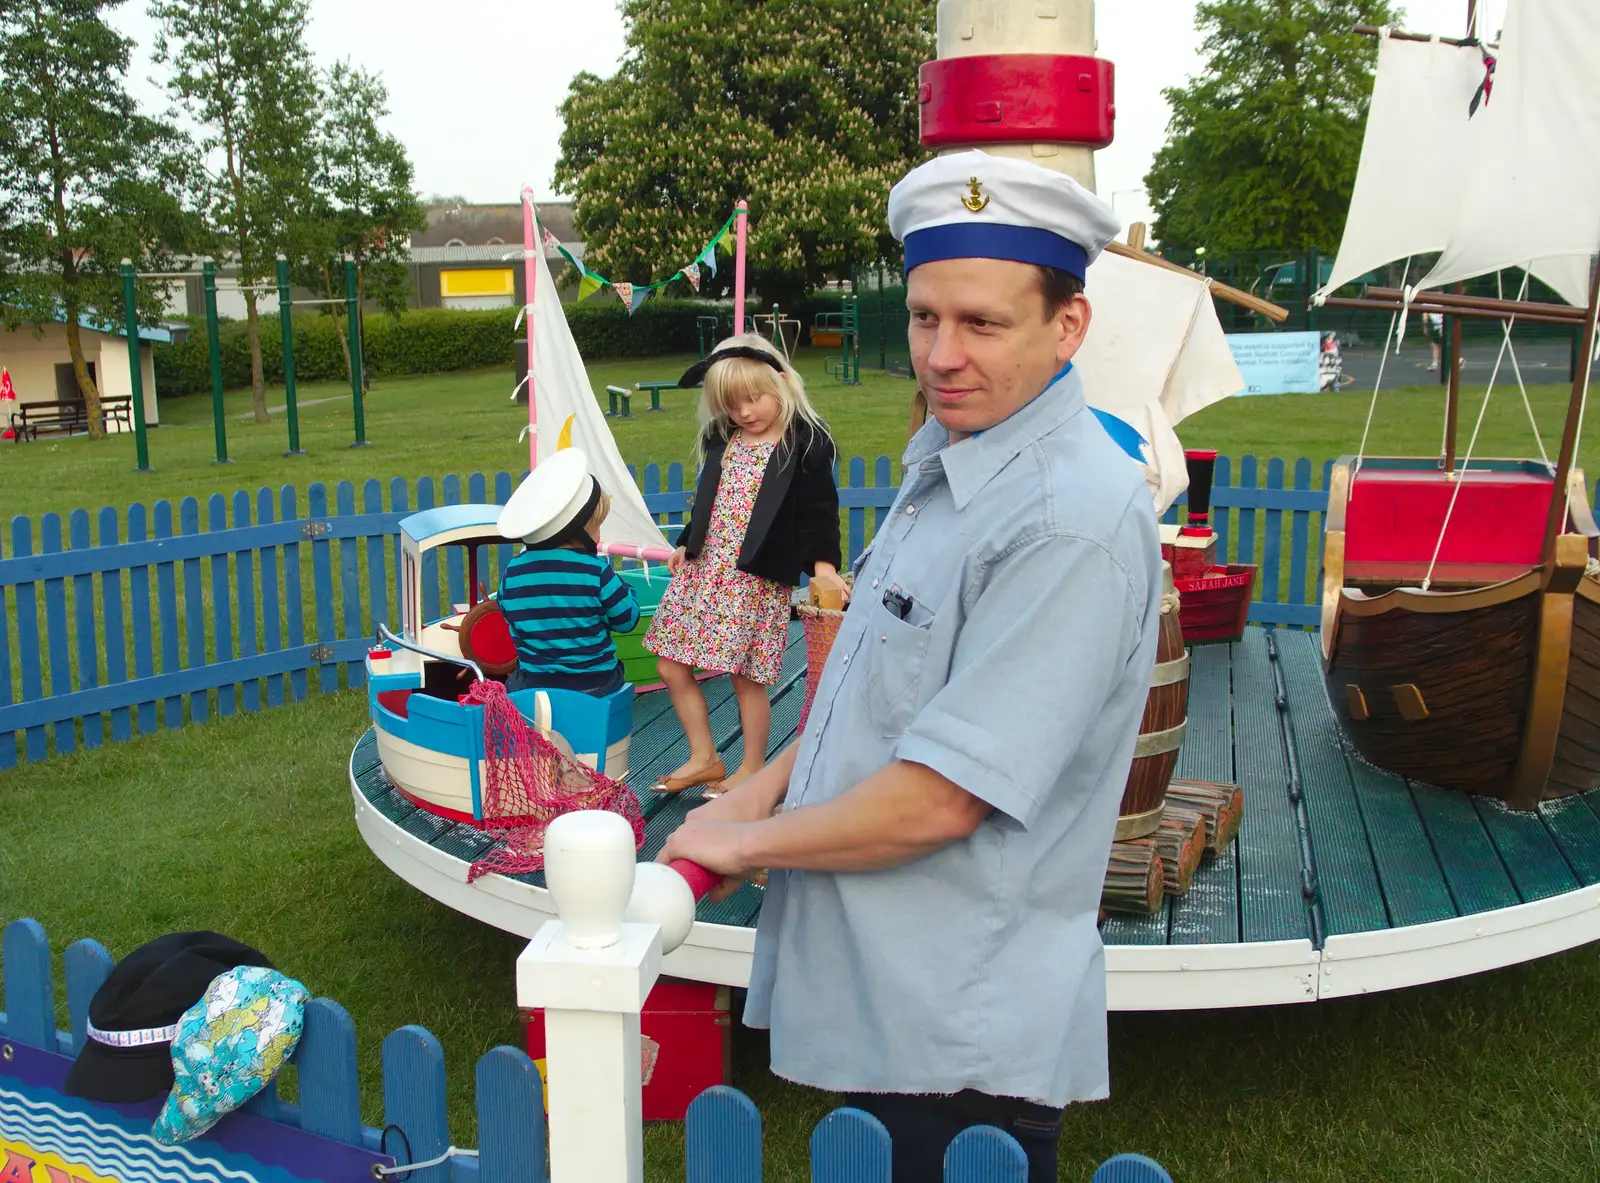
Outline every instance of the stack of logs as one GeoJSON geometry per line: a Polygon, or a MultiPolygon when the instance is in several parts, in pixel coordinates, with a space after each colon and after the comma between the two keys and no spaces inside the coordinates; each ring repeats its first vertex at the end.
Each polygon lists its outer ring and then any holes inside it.
{"type": "Polygon", "coordinates": [[[1187,892],[1202,861],[1213,858],[1227,848],[1239,830],[1243,809],[1242,791],[1236,785],[1175,778],[1168,785],[1159,825],[1152,836],[1113,843],[1102,895],[1102,919],[1106,912],[1153,913],[1159,908],[1165,895],[1181,896],[1187,892]]]}

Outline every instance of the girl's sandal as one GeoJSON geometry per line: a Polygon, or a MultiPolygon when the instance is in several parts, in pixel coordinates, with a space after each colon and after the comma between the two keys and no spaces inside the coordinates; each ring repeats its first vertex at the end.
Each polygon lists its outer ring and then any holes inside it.
{"type": "Polygon", "coordinates": [[[725,779],[721,779],[707,783],[702,790],[703,799],[710,800],[723,795],[738,787],[747,779],[748,775],[736,771],[734,775],[725,779]]]}
{"type": "Polygon", "coordinates": [[[670,776],[659,779],[652,785],[652,791],[664,794],[674,794],[697,786],[718,783],[726,776],[726,769],[720,757],[699,769],[679,776],[670,776]]]}

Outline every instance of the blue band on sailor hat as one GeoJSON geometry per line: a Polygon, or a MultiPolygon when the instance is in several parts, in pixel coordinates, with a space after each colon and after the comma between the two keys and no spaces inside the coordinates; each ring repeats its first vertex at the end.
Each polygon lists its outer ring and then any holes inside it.
{"type": "Polygon", "coordinates": [[[980,257],[1002,259],[1056,268],[1084,280],[1088,264],[1088,254],[1084,247],[1048,230],[1037,227],[1019,226],[988,222],[952,222],[925,228],[909,233],[904,240],[905,273],[924,263],[947,259],[980,257]]]}

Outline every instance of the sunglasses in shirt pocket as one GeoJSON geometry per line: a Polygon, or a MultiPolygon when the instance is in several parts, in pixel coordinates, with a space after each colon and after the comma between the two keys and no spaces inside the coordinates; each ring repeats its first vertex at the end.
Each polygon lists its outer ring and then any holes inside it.
{"type": "Polygon", "coordinates": [[[920,698],[919,691],[934,614],[896,586],[873,604],[865,646],[868,664],[865,693],[868,716],[883,736],[892,737],[902,734],[910,723],[920,698]]]}

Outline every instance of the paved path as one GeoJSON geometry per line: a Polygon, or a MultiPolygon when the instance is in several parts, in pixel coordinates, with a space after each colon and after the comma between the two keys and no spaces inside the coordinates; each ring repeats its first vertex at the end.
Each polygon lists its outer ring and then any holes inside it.
{"type": "MultiPolygon", "coordinates": [[[[349,394],[308,400],[297,400],[297,410],[336,401],[346,401],[350,398],[349,394]]],[[[286,404],[268,407],[269,414],[275,414],[285,412],[287,408],[286,404]]],[[[232,416],[234,420],[248,420],[254,417],[255,411],[252,411],[232,416]]]]}

